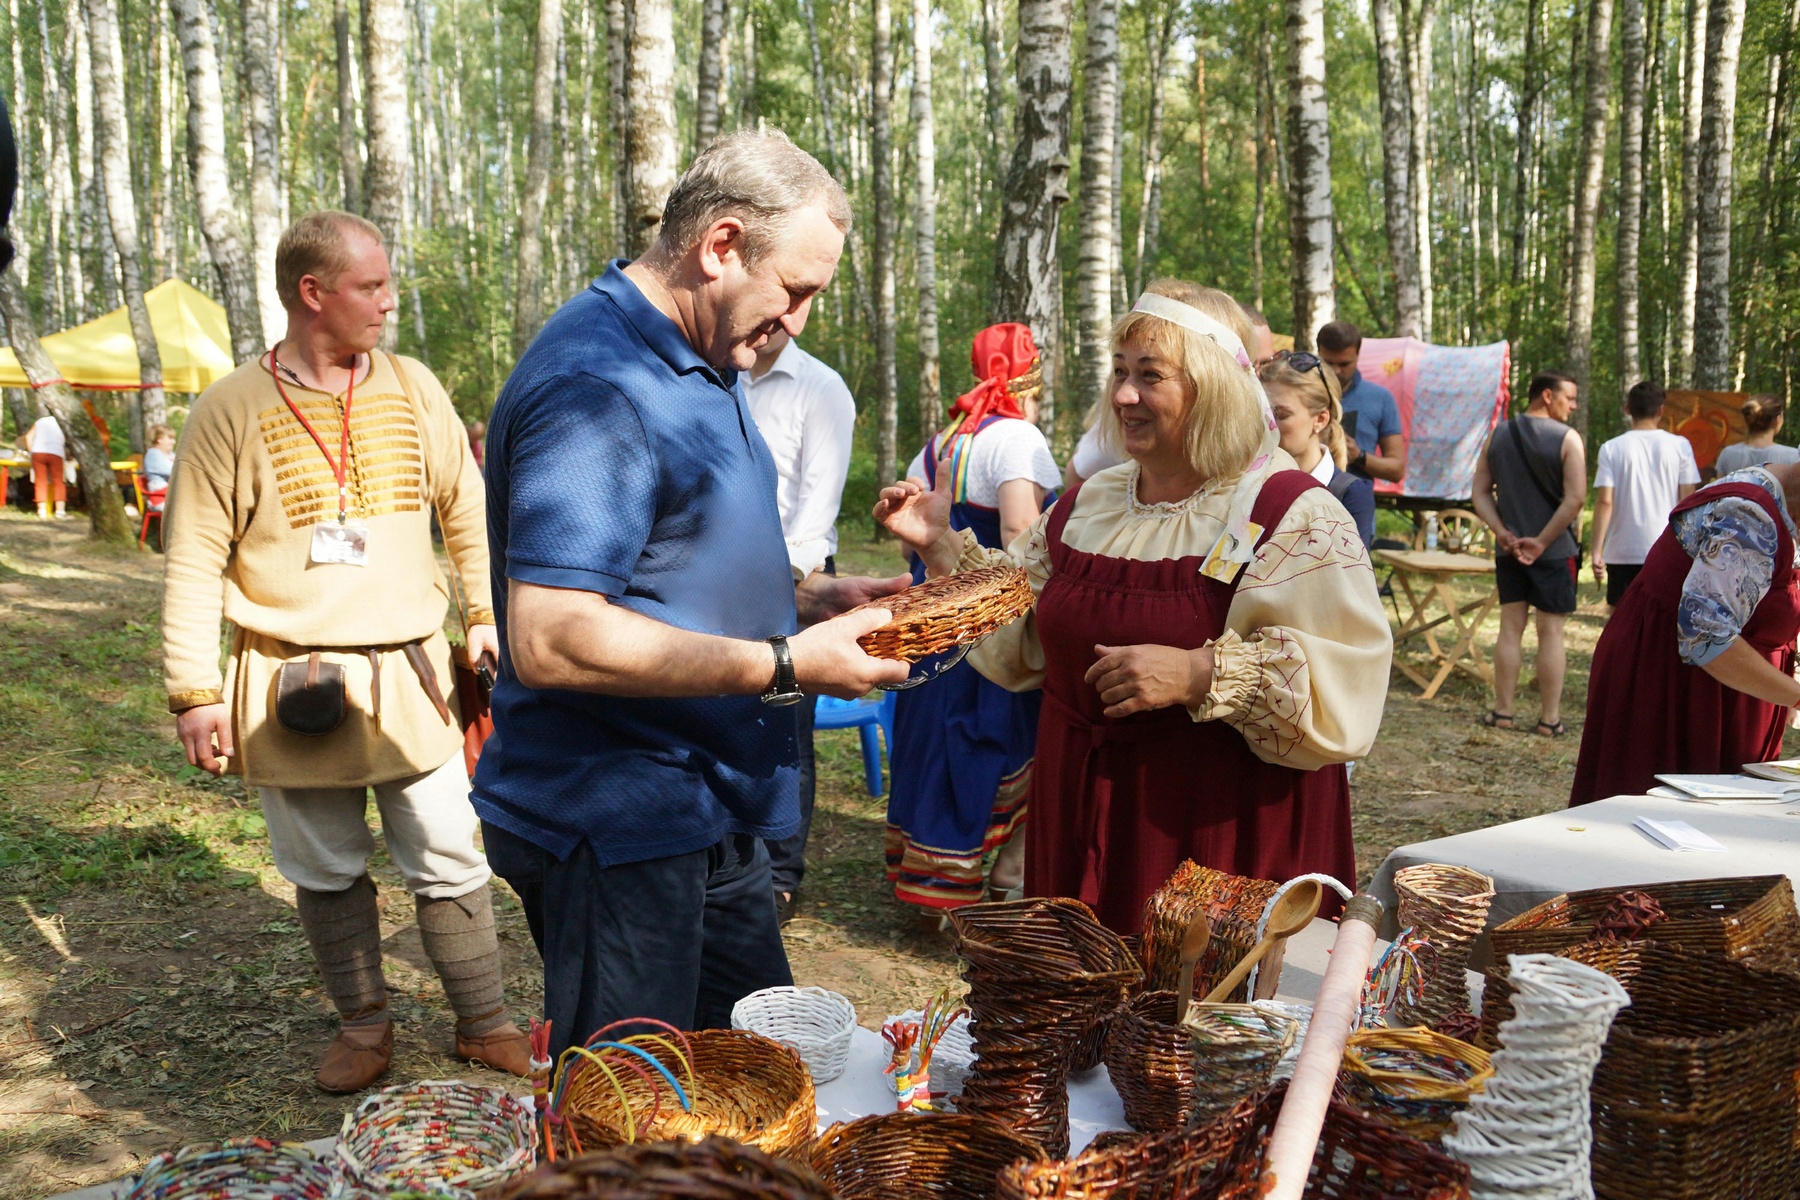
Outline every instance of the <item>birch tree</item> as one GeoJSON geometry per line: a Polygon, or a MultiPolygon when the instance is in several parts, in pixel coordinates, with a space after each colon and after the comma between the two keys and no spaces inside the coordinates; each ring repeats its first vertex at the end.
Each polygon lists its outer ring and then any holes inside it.
{"type": "Polygon", "coordinates": [[[355,62],[346,0],[334,0],[333,27],[336,62],[338,145],[343,208],[351,213],[361,213],[363,208],[361,140],[358,127],[356,98],[358,94],[355,62]]]}
{"type": "Polygon", "coordinates": [[[8,341],[42,405],[57,419],[80,467],[80,480],[89,516],[91,536],[98,540],[128,545],[134,540],[104,447],[73,390],[59,380],[61,374],[40,343],[34,320],[17,279],[17,264],[22,257],[0,274],[0,318],[4,319],[8,341]]]}
{"type": "Polygon", "coordinates": [[[1707,390],[1726,390],[1731,384],[1731,252],[1736,104],[1739,60],[1745,16],[1745,0],[1710,0],[1706,36],[1706,66],[1701,127],[1698,190],[1696,300],[1694,330],[1694,386],[1707,390]]]}
{"type": "Polygon", "coordinates": [[[1039,425],[1052,434],[1055,428],[1057,362],[1061,313],[1061,284],[1057,253],[1057,232],[1060,207],[1067,202],[1072,61],[1070,0],[1020,0],[1016,69],[1016,98],[1013,148],[1004,186],[996,245],[992,316],[995,322],[1016,321],[1029,325],[1040,352],[1044,384],[1039,407],[1039,425]]]}
{"type": "Polygon", "coordinates": [[[1333,252],[1333,210],[1330,186],[1330,149],[1325,80],[1324,0],[1285,0],[1289,94],[1289,220],[1292,255],[1293,335],[1296,349],[1312,350],[1319,328],[1336,319],[1333,252]]]}
{"type": "Polygon", "coordinates": [[[675,58],[672,0],[631,0],[627,87],[629,94],[629,215],[632,256],[640,255],[655,239],[661,223],[664,204],[677,179],[678,146],[674,92],[675,58]]]}
{"type": "Polygon", "coordinates": [[[251,142],[250,185],[250,228],[258,302],[264,341],[271,346],[283,336],[287,320],[275,286],[275,255],[282,229],[280,150],[280,60],[279,13],[277,0],[243,0],[244,101],[251,142]]]}
{"type": "Polygon", "coordinates": [[[697,89],[695,113],[695,152],[706,147],[721,131],[721,114],[725,106],[725,63],[724,58],[728,17],[728,0],[701,0],[701,39],[697,71],[697,89]]]}
{"type": "Polygon", "coordinates": [[[1168,53],[1176,9],[1174,2],[1158,4],[1156,13],[1146,13],[1145,20],[1148,99],[1142,146],[1142,184],[1131,291],[1133,295],[1141,294],[1147,282],[1147,264],[1155,259],[1159,243],[1163,177],[1163,133],[1168,53]]]}
{"type": "Polygon", "coordinates": [[[1516,110],[1510,279],[1513,296],[1509,326],[1516,330],[1519,325],[1526,284],[1527,236],[1535,204],[1532,188],[1535,166],[1533,161],[1540,73],[1537,63],[1541,0],[1527,0],[1522,79],[1516,110]]]}
{"type": "Polygon", "coordinates": [[[1397,324],[1396,336],[1420,338],[1424,336],[1423,305],[1419,275],[1418,232],[1410,170],[1412,115],[1405,48],[1397,6],[1403,0],[1371,0],[1371,20],[1377,48],[1377,73],[1383,156],[1383,208],[1391,269],[1394,277],[1397,324]]]}
{"type": "Polygon", "coordinates": [[[514,355],[523,354],[543,322],[543,234],[551,164],[558,47],[562,36],[562,0],[539,0],[534,53],[534,67],[526,181],[519,212],[516,246],[517,267],[513,329],[514,355]]]}
{"type": "Polygon", "coordinates": [[[1700,194],[1700,141],[1704,102],[1708,13],[1708,0],[1690,0],[1683,34],[1684,44],[1682,87],[1682,226],[1677,285],[1673,380],[1684,387],[1693,382],[1700,194]]]}
{"type": "Polygon", "coordinates": [[[1073,399],[1083,413],[1103,394],[1112,370],[1108,347],[1112,318],[1112,188],[1118,65],[1118,0],[1086,0],[1086,30],[1077,277],[1078,337],[1073,399]]]}
{"type": "MultiPolygon", "coordinates": [[[[363,108],[367,132],[366,215],[381,231],[391,260],[399,257],[406,235],[405,207],[409,173],[406,46],[408,24],[404,0],[363,0],[364,53],[363,108]]],[[[390,320],[383,328],[384,348],[390,348],[398,324],[390,320]]]]}
{"type": "Polygon", "coordinates": [[[925,444],[936,430],[942,404],[941,393],[936,260],[936,138],[933,87],[933,43],[932,8],[930,0],[913,0],[913,85],[912,98],[916,194],[914,220],[918,307],[918,344],[919,356],[918,399],[920,445],[925,444]]]}
{"type": "Polygon", "coordinates": [[[1408,149],[1408,169],[1415,227],[1414,250],[1420,294],[1420,336],[1428,340],[1433,334],[1435,305],[1433,276],[1431,148],[1430,135],[1430,92],[1432,76],[1432,43],[1437,0],[1399,0],[1403,5],[1403,29],[1411,119],[1408,149]]]}
{"type": "MultiPolygon", "coordinates": [[[[1585,390],[1592,375],[1592,344],[1596,281],[1596,242],[1610,100],[1612,0],[1590,0],[1586,38],[1586,91],[1581,139],[1574,181],[1574,224],[1569,267],[1568,337],[1565,351],[1567,370],[1585,390]]],[[[1573,416],[1573,426],[1585,436],[1590,405],[1581,405],[1573,416]]]]}
{"type": "Polygon", "coordinates": [[[1621,392],[1627,392],[1642,377],[1639,322],[1640,292],[1639,259],[1644,198],[1644,175],[1646,44],[1644,0],[1622,0],[1621,20],[1620,175],[1616,257],[1617,277],[1616,321],[1617,329],[1617,376],[1621,392]]]}
{"type": "Polygon", "coordinates": [[[219,282],[221,299],[227,315],[235,360],[241,363],[257,356],[264,347],[260,308],[257,302],[253,266],[238,223],[225,154],[225,124],[218,61],[212,34],[210,0],[169,0],[182,57],[187,96],[187,138],[191,183],[201,231],[219,282]]]}
{"type": "Polygon", "coordinates": [[[897,382],[895,250],[896,215],[893,170],[892,117],[893,68],[892,14],[889,0],[872,0],[870,7],[872,27],[870,67],[871,72],[869,145],[874,224],[873,239],[873,278],[875,297],[875,334],[877,434],[876,457],[877,478],[883,485],[895,478],[897,455],[897,382]]]}
{"type": "Polygon", "coordinates": [[[136,201],[131,179],[131,160],[124,91],[124,67],[116,0],[87,0],[86,7],[92,52],[94,89],[101,176],[128,316],[139,363],[142,431],[167,421],[159,351],[144,295],[136,201]]]}

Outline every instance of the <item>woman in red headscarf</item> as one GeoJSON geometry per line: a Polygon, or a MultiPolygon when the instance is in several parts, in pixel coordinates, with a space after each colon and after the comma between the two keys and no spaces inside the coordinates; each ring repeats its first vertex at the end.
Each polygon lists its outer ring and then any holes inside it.
{"type": "MultiPolygon", "coordinates": [[[[1010,693],[960,663],[926,686],[900,693],[895,720],[886,850],[887,872],[902,900],[921,906],[932,923],[946,910],[982,899],[986,857],[998,850],[987,885],[998,894],[1020,885],[1023,874],[1022,826],[1036,735],[1038,693],[1010,693]]],[[[1061,476],[1035,420],[1041,381],[1037,350],[1027,326],[1009,323],[990,327],[976,336],[970,357],[978,383],[952,404],[948,426],[928,442],[908,468],[908,476],[934,487],[940,470],[949,473],[954,528],[970,530],[981,545],[1002,550],[1035,522],[1061,476]]],[[[915,582],[925,577],[923,564],[914,563],[915,582]]]]}

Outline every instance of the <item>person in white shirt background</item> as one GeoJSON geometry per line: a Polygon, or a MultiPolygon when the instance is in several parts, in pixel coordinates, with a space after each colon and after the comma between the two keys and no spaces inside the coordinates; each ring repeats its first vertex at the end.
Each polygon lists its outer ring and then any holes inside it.
{"type": "Polygon", "coordinates": [[[1663,387],[1644,380],[1629,390],[1625,406],[1632,428],[1601,445],[1594,482],[1595,494],[1592,539],[1592,570],[1595,581],[1606,588],[1608,611],[1617,605],[1642,567],[1651,547],[1666,528],[1671,508],[1699,486],[1702,479],[1688,439],[1657,427],[1666,400],[1663,387]]]}
{"type": "Polygon", "coordinates": [[[66,518],[65,435],[56,418],[46,413],[30,428],[27,447],[31,458],[34,488],[34,498],[40,519],[66,518]]]}
{"type": "MultiPolygon", "coordinates": [[[[1125,462],[1126,458],[1119,449],[1106,446],[1102,440],[1098,423],[1090,415],[1090,424],[1079,441],[1064,471],[1063,481],[1065,489],[1072,489],[1101,470],[1125,462]]],[[[1272,334],[1267,317],[1255,306],[1239,303],[1252,331],[1252,340],[1246,347],[1255,365],[1259,367],[1273,356],[1272,334]]],[[[1092,412],[1099,412],[1097,404],[1092,412]]]]}
{"type": "MultiPolygon", "coordinates": [[[[856,411],[852,395],[838,373],[801,348],[785,330],[778,330],[757,353],[756,363],[742,378],[749,410],[771,454],[778,475],[777,504],[795,582],[819,570],[835,575],[836,521],[850,463],[856,411]]],[[[813,751],[814,697],[795,705],[800,762],[801,828],[788,838],[767,842],[778,909],[782,922],[790,919],[804,874],[804,854],[814,807],[816,779],[813,751]]]]}

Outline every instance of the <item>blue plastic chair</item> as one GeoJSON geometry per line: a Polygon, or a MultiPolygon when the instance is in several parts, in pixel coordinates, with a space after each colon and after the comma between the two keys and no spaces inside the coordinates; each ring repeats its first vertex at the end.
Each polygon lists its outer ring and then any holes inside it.
{"type": "Polygon", "coordinates": [[[869,696],[851,702],[827,696],[818,697],[815,708],[815,728],[821,730],[859,728],[867,791],[872,797],[884,795],[882,749],[883,740],[891,753],[896,694],[884,691],[878,699],[869,696]]]}

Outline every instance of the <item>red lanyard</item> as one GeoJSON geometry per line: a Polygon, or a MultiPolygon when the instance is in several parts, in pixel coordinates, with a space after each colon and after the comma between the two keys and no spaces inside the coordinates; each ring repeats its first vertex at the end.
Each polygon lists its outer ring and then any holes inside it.
{"type": "Polygon", "coordinates": [[[288,395],[283,387],[273,348],[269,353],[269,368],[279,393],[290,411],[313,439],[334,474],[338,488],[340,526],[347,521],[347,465],[350,431],[350,417],[354,391],[355,362],[352,363],[342,416],[339,455],[335,462],[316,429],[288,395]]]}

